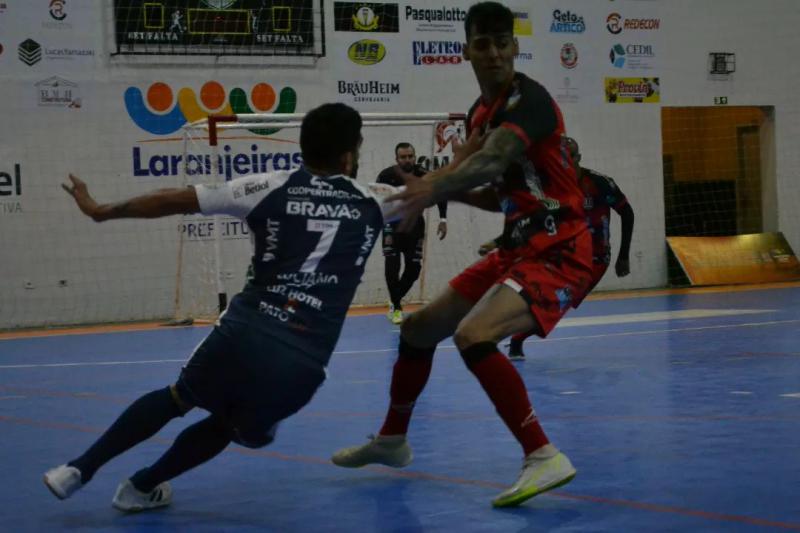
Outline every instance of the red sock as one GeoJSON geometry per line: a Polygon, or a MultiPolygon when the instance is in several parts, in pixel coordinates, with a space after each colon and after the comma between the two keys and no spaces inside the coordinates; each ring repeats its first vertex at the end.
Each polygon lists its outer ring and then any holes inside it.
{"type": "Polygon", "coordinates": [[[434,348],[414,348],[401,339],[398,358],[394,366],[390,391],[390,405],[383,425],[378,435],[403,435],[407,433],[415,402],[423,390],[431,373],[434,348]]]}
{"type": "Polygon", "coordinates": [[[477,378],[493,403],[498,413],[522,446],[526,456],[535,450],[549,443],[548,439],[540,425],[530,402],[523,380],[511,362],[490,343],[479,343],[466,349],[462,353],[470,369],[477,378]],[[494,347],[494,351],[489,355],[473,358],[474,350],[478,349],[485,354],[489,346],[494,347]]]}

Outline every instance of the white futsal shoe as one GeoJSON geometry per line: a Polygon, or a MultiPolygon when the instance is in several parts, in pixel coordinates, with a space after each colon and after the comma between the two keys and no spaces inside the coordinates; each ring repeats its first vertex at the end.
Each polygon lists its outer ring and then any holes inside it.
{"type": "Polygon", "coordinates": [[[137,512],[166,506],[170,504],[172,500],[172,490],[169,482],[164,482],[158,485],[151,491],[147,493],[142,492],[135,488],[131,481],[128,479],[119,484],[111,505],[122,512],[137,512]]]}
{"type": "Polygon", "coordinates": [[[356,468],[371,464],[381,464],[392,467],[399,468],[404,467],[411,463],[413,456],[412,450],[407,441],[405,435],[375,436],[369,435],[370,441],[365,445],[344,448],[334,453],[330,460],[337,466],[349,468],[356,468]]]}
{"type": "Polygon", "coordinates": [[[508,489],[497,496],[492,503],[494,507],[505,507],[516,506],[533,497],[566,484],[575,477],[576,471],[567,456],[560,452],[550,444],[543,449],[533,452],[524,459],[522,470],[516,482],[508,489]]]}
{"type": "Polygon", "coordinates": [[[43,480],[48,489],[58,498],[62,500],[69,498],[75,492],[83,486],[81,479],[81,473],[77,468],[64,464],[47,471],[44,475],[43,480]]]}

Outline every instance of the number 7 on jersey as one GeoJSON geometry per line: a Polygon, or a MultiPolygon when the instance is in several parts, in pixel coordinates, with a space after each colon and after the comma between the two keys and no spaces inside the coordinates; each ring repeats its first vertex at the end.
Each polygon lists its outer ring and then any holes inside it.
{"type": "Polygon", "coordinates": [[[315,248],[306,259],[300,269],[301,272],[315,272],[321,259],[328,253],[330,249],[340,225],[340,221],[311,219],[307,221],[307,231],[312,232],[320,232],[321,236],[315,248]]]}

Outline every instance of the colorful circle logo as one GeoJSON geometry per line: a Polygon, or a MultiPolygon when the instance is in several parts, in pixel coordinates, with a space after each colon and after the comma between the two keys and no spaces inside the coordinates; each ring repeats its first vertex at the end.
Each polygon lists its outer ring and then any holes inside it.
{"type": "MultiPolygon", "coordinates": [[[[194,122],[206,118],[211,114],[242,114],[271,112],[276,113],[292,113],[296,110],[297,96],[295,90],[290,87],[283,88],[278,95],[270,84],[262,82],[252,87],[249,94],[240,88],[234,88],[228,95],[222,84],[214,80],[204,83],[199,92],[199,101],[196,93],[190,88],[181,88],[176,95],[168,84],[159,81],[151,84],[144,95],[138,87],[129,87],[125,92],[124,97],[126,109],[131,119],[142,129],[155,135],[167,135],[175,132],[188,122],[194,122]]],[[[262,135],[274,133],[278,129],[251,129],[252,132],[262,135]]]]}

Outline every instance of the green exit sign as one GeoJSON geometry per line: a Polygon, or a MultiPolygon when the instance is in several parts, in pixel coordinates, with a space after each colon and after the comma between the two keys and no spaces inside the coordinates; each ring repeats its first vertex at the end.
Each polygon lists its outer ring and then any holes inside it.
{"type": "Polygon", "coordinates": [[[718,97],[714,97],[714,104],[717,105],[727,105],[728,103],[728,97],[722,96],[718,97]]]}

